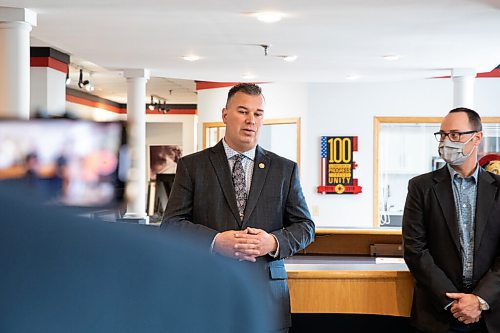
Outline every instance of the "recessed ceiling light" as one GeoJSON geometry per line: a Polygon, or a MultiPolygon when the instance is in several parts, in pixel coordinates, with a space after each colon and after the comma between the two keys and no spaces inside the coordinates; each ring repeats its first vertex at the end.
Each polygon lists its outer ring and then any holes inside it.
{"type": "Polygon", "coordinates": [[[186,55],[188,56],[183,56],[182,58],[187,61],[192,61],[190,62],[196,61],[201,59],[202,58],[196,55],[186,55]]]}
{"type": "Polygon", "coordinates": [[[285,62],[295,62],[293,61],[297,60],[298,57],[295,55],[291,55],[293,56],[284,56],[283,59],[285,62]]]}
{"type": "Polygon", "coordinates": [[[252,14],[258,20],[262,22],[269,23],[274,23],[280,21],[284,16],[285,18],[285,14],[278,12],[267,11],[263,12],[259,12],[252,14]]]}
{"type": "Polygon", "coordinates": [[[248,73],[244,73],[242,76],[243,79],[247,80],[251,80],[256,78],[256,75],[250,72],[246,72],[248,73]]]}
{"type": "Polygon", "coordinates": [[[360,75],[354,74],[350,74],[352,75],[348,75],[346,78],[349,80],[356,80],[360,78],[360,75]]]}
{"type": "Polygon", "coordinates": [[[397,54],[387,54],[383,56],[383,59],[388,61],[392,61],[399,60],[400,56],[397,54]]]}

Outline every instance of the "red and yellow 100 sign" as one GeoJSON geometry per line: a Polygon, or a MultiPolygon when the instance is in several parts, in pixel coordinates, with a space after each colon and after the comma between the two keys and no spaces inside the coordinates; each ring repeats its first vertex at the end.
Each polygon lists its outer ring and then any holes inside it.
{"type": "Polygon", "coordinates": [[[328,139],[329,153],[329,163],[352,163],[352,137],[346,137],[342,138],[340,137],[336,137],[328,139]]]}

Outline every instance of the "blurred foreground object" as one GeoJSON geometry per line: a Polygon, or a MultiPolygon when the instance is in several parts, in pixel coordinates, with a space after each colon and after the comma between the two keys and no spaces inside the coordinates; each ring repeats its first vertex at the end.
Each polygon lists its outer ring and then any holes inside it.
{"type": "Polygon", "coordinates": [[[269,314],[262,304],[264,299],[263,283],[254,272],[233,261],[209,255],[205,248],[200,250],[190,241],[173,234],[160,233],[155,227],[97,221],[73,216],[68,208],[38,205],[27,201],[22,190],[3,185],[0,189],[0,220],[3,228],[0,234],[0,261],[3,265],[0,280],[0,331],[4,333],[15,332],[185,332],[260,332],[269,325],[269,314]]]}

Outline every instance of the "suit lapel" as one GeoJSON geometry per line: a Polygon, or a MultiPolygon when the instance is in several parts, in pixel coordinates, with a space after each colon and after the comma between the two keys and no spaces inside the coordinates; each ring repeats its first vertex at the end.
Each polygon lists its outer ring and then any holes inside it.
{"type": "Polygon", "coordinates": [[[457,249],[458,253],[460,253],[461,249],[456,211],[451,183],[451,179],[448,168],[446,166],[435,172],[434,179],[436,183],[434,187],[435,193],[443,214],[447,223],[449,231],[457,249]]]}
{"type": "Polygon", "coordinates": [[[221,140],[217,145],[211,148],[210,155],[210,160],[216,174],[225,198],[231,211],[235,218],[239,226],[241,227],[241,220],[239,216],[234,189],[232,182],[231,173],[227,159],[222,142],[221,140]]]}
{"type": "Polygon", "coordinates": [[[477,251],[481,242],[482,237],[487,223],[489,213],[491,212],[495,197],[497,188],[494,184],[494,179],[486,172],[480,169],[479,171],[478,180],[475,220],[475,236],[474,245],[475,251],[477,251]]]}
{"type": "Polygon", "coordinates": [[[245,212],[243,221],[243,225],[246,224],[254,209],[255,208],[261,192],[263,188],[269,169],[271,165],[271,160],[264,150],[260,146],[256,146],[256,152],[254,162],[254,166],[252,178],[251,186],[245,209],[245,212]]]}

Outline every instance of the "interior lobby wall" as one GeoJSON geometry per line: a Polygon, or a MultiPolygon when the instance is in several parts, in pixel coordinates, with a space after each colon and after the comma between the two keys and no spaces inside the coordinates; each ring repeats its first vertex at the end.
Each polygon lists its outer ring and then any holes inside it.
{"type": "MultiPolygon", "coordinates": [[[[348,227],[369,228],[373,226],[373,120],[375,116],[444,116],[453,106],[453,83],[451,79],[426,79],[391,82],[286,84],[280,83],[261,84],[266,100],[266,118],[301,117],[301,179],[303,190],[317,227],[348,227]],[[325,135],[336,136],[359,136],[359,149],[354,154],[354,159],[359,165],[354,174],[363,190],[362,194],[322,195],[317,193],[316,188],[320,182],[320,137],[325,135]]],[[[202,132],[202,122],[221,121],[220,112],[229,88],[218,88],[198,91],[198,107],[200,120],[198,128],[198,144],[201,148],[202,132]]],[[[500,79],[486,78],[476,80],[475,93],[475,108],[481,116],[499,116],[500,100],[498,93],[500,89],[500,79]]],[[[413,149],[418,149],[418,141],[414,145],[407,147],[409,155],[413,149]]]]}
{"type": "Polygon", "coordinates": [[[66,101],[66,109],[69,113],[74,115],[82,119],[94,120],[99,121],[107,121],[126,120],[126,115],[113,112],[103,109],[80,104],[66,101]]]}
{"type": "MultiPolygon", "coordinates": [[[[280,118],[301,117],[302,125],[302,129],[304,129],[304,123],[307,112],[307,84],[301,83],[264,83],[260,85],[263,91],[265,98],[265,118],[270,119],[280,118]]],[[[224,107],[230,87],[198,90],[198,109],[199,115],[198,138],[198,147],[201,151],[203,141],[202,128],[204,122],[222,122],[222,108],[224,107]]],[[[304,136],[303,132],[300,136],[304,136]]]]}
{"type": "MultiPolygon", "coordinates": [[[[391,82],[347,83],[269,83],[261,84],[266,101],[265,118],[280,118],[301,117],[301,160],[300,171],[303,190],[314,219],[318,227],[349,227],[368,228],[373,226],[373,117],[378,116],[443,116],[452,108],[453,98],[453,83],[451,79],[429,79],[391,82]],[[359,150],[353,154],[359,167],[353,172],[364,192],[356,195],[322,195],[317,193],[316,189],[320,182],[320,139],[322,135],[337,136],[359,136],[359,150]]],[[[165,130],[165,139],[182,143],[184,156],[202,148],[202,127],[204,122],[221,122],[221,113],[230,87],[198,90],[198,115],[147,115],[147,122],[176,123],[175,130],[165,130]]],[[[500,116],[500,78],[482,78],[475,81],[475,108],[481,116],[500,116]]],[[[67,102],[67,109],[84,118],[92,118],[102,120],[126,119],[126,116],[103,110],[67,102]]],[[[408,149],[408,154],[412,154],[412,149],[418,149],[418,141],[408,149]]]]}
{"type": "MultiPolygon", "coordinates": [[[[364,227],[369,228],[373,226],[373,120],[375,116],[442,116],[451,108],[453,96],[453,86],[451,80],[417,80],[411,81],[364,83],[313,84],[309,85],[309,113],[315,116],[309,118],[309,136],[304,138],[311,149],[304,151],[303,159],[312,161],[311,169],[303,173],[302,181],[311,210],[316,213],[314,219],[318,227],[364,227]],[[354,160],[359,165],[353,174],[363,188],[362,193],[355,195],[348,194],[342,195],[329,194],[323,195],[316,193],[316,187],[319,183],[320,157],[320,139],[322,135],[335,136],[358,136],[358,151],[354,153],[354,160]]],[[[407,154],[411,154],[413,149],[418,149],[419,142],[408,148],[407,154]]]]}

